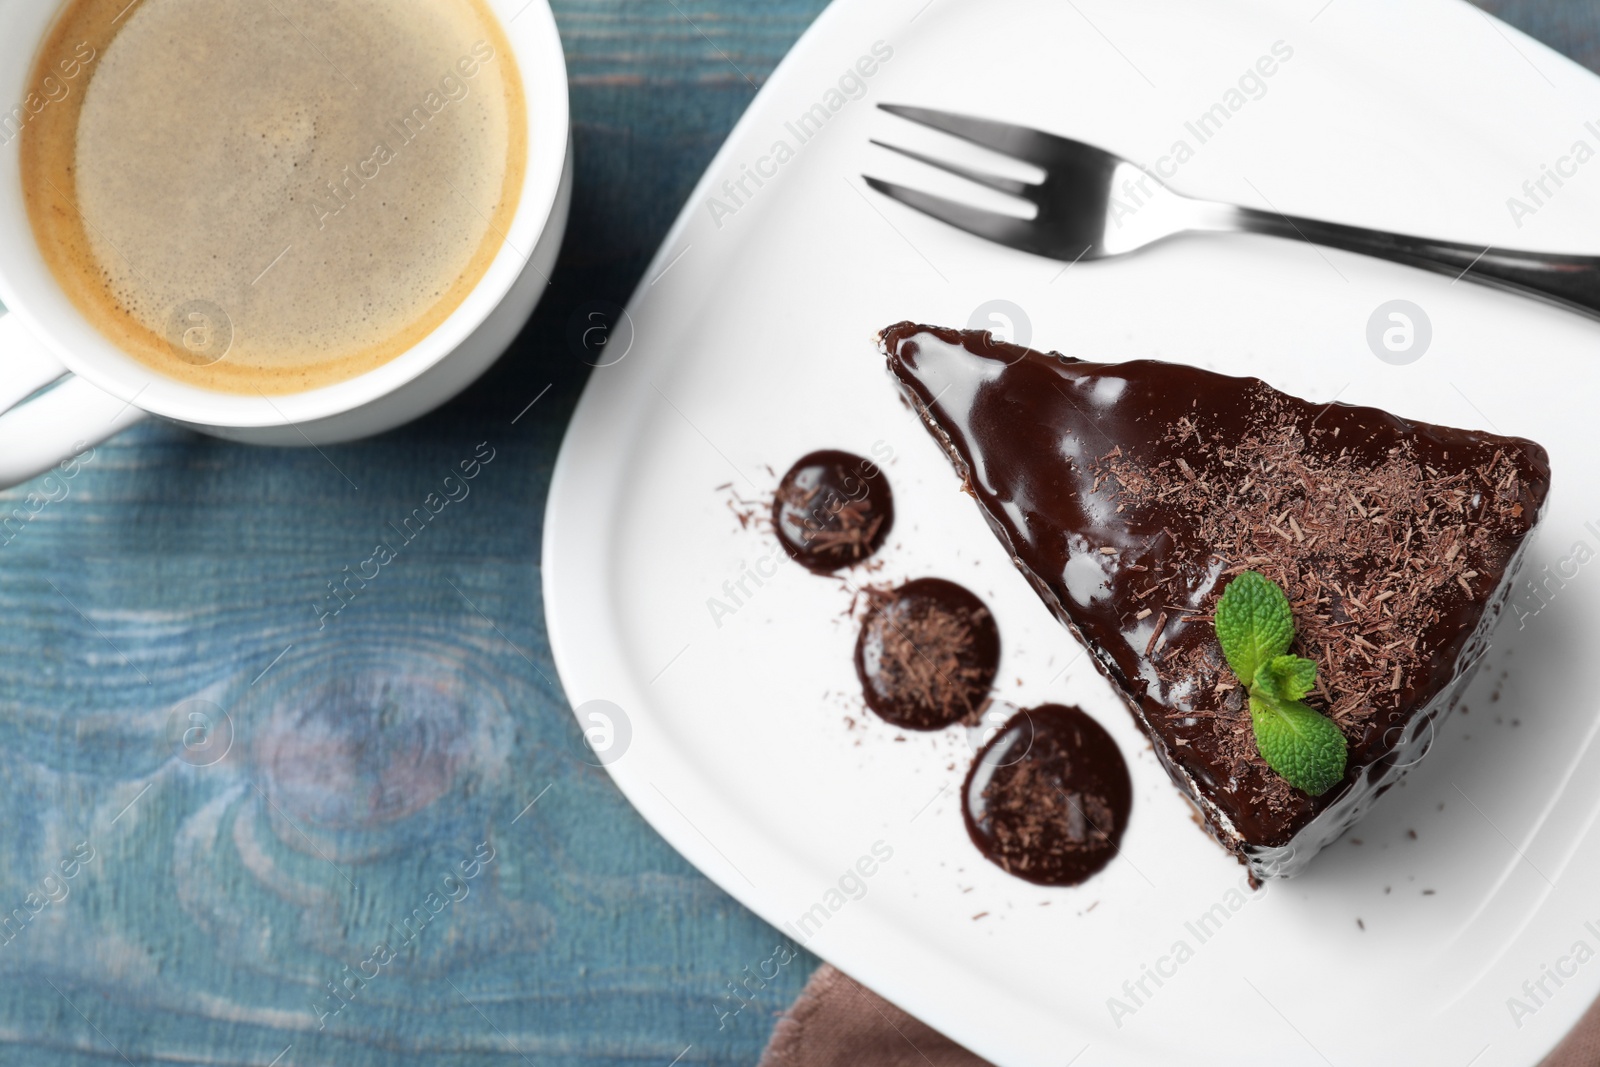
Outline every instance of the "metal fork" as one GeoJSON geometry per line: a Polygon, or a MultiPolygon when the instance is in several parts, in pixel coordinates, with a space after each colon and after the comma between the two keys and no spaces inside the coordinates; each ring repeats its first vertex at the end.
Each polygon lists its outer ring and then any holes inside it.
{"type": "Polygon", "coordinates": [[[1024,127],[925,108],[880,104],[885,111],[1031,164],[1046,172],[1042,182],[1032,183],[997,176],[874,139],[871,143],[1037,206],[1036,216],[1027,220],[983,209],[864,175],[869,187],[933,218],[1002,245],[1062,261],[1094,260],[1126,253],[1185,232],[1241,232],[1292,238],[1394,261],[1537,298],[1600,319],[1600,257],[1500,249],[1397,234],[1182,196],[1168,188],[1150,171],[1102,149],[1078,141],[1024,127]]]}

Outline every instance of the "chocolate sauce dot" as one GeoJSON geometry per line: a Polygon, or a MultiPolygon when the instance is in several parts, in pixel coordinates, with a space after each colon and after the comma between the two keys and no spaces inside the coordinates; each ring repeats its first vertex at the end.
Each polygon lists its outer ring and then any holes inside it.
{"type": "Polygon", "coordinates": [[[801,457],[781,480],[773,503],[773,525],[779,540],[790,557],[816,573],[826,574],[863,561],[879,550],[893,524],[893,498],[886,476],[872,461],[844,451],[824,450],[801,457]]]}
{"type": "Polygon", "coordinates": [[[965,588],[941,578],[916,579],[889,593],[871,593],[875,601],[864,622],[855,649],[855,664],[868,707],[893,725],[916,730],[937,730],[976,713],[983,705],[999,666],[1000,640],[995,618],[981,600],[965,588]]]}
{"type": "Polygon", "coordinates": [[[1114,741],[1096,721],[1077,708],[1047,705],[1019,712],[979,751],[963,786],[964,816],[969,835],[984,857],[1019,878],[1041,885],[1077,885],[1101,870],[1116,853],[1131,810],[1131,783],[1126,764],[1114,741]]]}

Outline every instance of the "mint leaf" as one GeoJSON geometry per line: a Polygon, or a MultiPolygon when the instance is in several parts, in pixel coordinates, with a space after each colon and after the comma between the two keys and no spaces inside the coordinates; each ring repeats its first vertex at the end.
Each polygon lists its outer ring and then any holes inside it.
{"type": "Polygon", "coordinates": [[[1342,780],[1347,758],[1345,737],[1330,719],[1299,701],[1283,701],[1271,696],[1260,696],[1253,692],[1249,701],[1253,731],[1259,751],[1269,766],[1292,786],[1314,796],[1326,791],[1342,780]]]}
{"type": "Polygon", "coordinates": [[[1217,603],[1215,629],[1224,654],[1230,666],[1245,685],[1253,685],[1259,668],[1268,661],[1287,652],[1293,638],[1293,617],[1287,597],[1276,584],[1255,571],[1245,571],[1231,581],[1217,603]]]}
{"type": "Polygon", "coordinates": [[[1258,750],[1269,767],[1293,787],[1313,796],[1326,792],[1343,778],[1347,762],[1347,745],[1341,730],[1330,719],[1301,701],[1316,685],[1316,662],[1287,652],[1294,639],[1292,610],[1284,590],[1260,573],[1246,570],[1230,582],[1217,602],[1214,629],[1229,665],[1248,689],[1253,732],[1258,750]]]}
{"type": "Polygon", "coordinates": [[[1316,683],[1316,665],[1314,661],[1293,655],[1279,655],[1263,664],[1257,671],[1254,687],[1283,701],[1299,701],[1311,692],[1316,683]]]}

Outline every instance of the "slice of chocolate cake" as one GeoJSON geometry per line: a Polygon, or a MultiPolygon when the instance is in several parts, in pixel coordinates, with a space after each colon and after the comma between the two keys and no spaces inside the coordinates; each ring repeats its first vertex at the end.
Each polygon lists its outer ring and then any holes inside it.
{"type": "Polygon", "coordinates": [[[901,323],[880,336],[892,374],[949,456],[995,533],[1048,606],[1085,645],[1121,693],[1177,786],[1195,803],[1211,832],[1260,878],[1290,875],[1352,824],[1426,752],[1437,722],[1464,690],[1511,590],[1512,575],[1549,492],[1548,454],[1532,441],[1406,421],[1374,408],[1305,402],[1261,382],[1152,360],[1100,365],[996,342],[989,335],[901,323]],[[1343,780],[1315,797],[1299,791],[1268,767],[1257,749],[1245,692],[1223,656],[1213,624],[1214,604],[1233,576],[1257,570],[1287,592],[1294,615],[1294,652],[1316,662],[1316,687],[1304,700],[1339,726],[1349,751],[1343,780]]]}

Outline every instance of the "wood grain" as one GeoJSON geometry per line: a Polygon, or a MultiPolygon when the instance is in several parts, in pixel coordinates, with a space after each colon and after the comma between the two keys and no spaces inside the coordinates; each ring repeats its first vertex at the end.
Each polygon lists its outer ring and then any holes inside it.
{"type": "Polygon", "coordinates": [[[572,76],[578,180],[572,223],[555,285],[514,351],[477,387],[431,418],[376,440],[317,451],[247,449],[149,423],[99,449],[76,474],[0,494],[0,512],[27,516],[0,528],[0,793],[7,817],[0,843],[0,914],[21,913],[0,929],[0,1064],[208,1063],[260,1065],[553,1064],[752,1064],[778,1011],[797,994],[815,960],[797,959],[735,1015],[726,985],[771,955],[780,937],[699,875],[644,824],[600,770],[573,757],[581,742],[550,662],[543,621],[538,550],[549,471],[587,369],[565,336],[574,309],[596,298],[622,302],[720,140],[821,3],[790,0],[737,10],[731,2],[595,2],[557,5],[572,76]],[[407,542],[404,523],[484,441],[494,458],[407,542]],[[397,552],[335,615],[327,586],[361,570],[381,540],[397,552]]]}

